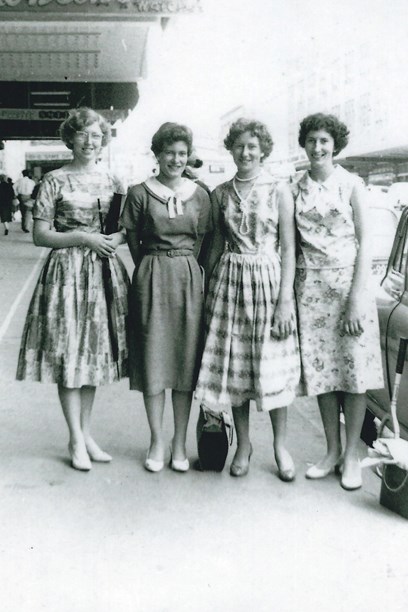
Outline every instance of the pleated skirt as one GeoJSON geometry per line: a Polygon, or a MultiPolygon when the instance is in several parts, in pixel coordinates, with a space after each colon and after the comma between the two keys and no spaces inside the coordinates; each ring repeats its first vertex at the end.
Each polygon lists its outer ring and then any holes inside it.
{"type": "Polygon", "coordinates": [[[211,407],[241,406],[246,400],[255,400],[258,410],[269,410],[289,405],[295,397],[300,374],[300,365],[297,335],[293,334],[285,340],[277,340],[271,336],[271,328],[280,288],[280,262],[278,257],[272,257],[262,254],[240,254],[228,252],[223,254],[211,280],[206,305],[206,339],[195,397],[211,407]]]}

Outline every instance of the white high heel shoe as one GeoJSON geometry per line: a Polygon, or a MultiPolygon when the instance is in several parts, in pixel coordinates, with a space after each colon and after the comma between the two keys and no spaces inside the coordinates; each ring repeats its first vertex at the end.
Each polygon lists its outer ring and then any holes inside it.
{"type": "Polygon", "coordinates": [[[337,475],[341,474],[342,468],[343,459],[341,456],[335,463],[325,468],[318,467],[316,464],[307,469],[305,476],[306,478],[314,480],[317,479],[322,479],[326,477],[333,472],[337,475]]]}

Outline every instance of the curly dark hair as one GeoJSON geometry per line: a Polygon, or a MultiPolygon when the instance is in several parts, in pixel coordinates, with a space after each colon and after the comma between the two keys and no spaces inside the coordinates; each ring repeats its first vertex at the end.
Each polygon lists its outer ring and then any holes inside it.
{"type": "Polygon", "coordinates": [[[152,152],[157,156],[163,151],[164,146],[180,141],[184,142],[187,146],[187,152],[189,157],[191,155],[193,148],[193,138],[192,131],[187,126],[172,122],[163,123],[152,138],[151,147],[152,152]]]}
{"type": "Polygon", "coordinates": [[[76,132],[81,131],[87,126],[98,123],[103,135],[101,144],[104,148],[111,139],[111,127],[107,120],[101,115],[92,109],[87,107],[83,107],[70,110],[68,116],[60,126],[59,133],[61,139],[69,149],[73,149],[73,139],[76,132]]]}
{"type": "Polygon", "coordinates": [[[260,147],[265,159],[270,155],[273,147],[273,141],[270,133],[265,124],[259,121],[243,118],[239,118],[233,123],[231,125],[228,133],[224,140],[225,148],[229,151],[231,151],[237,138],[246,132],[249,132],[252,136],[256,136],[258,138],[260,147]]]}
{"type": "Polygon", "coordinates": [[[300,126],[298,140],[300,146],[304,149],[307,135],[310,131],[324,130],[330,134],[334,140],[334,155],[338,155],[346,146],[348,142],[349,131],[346,125],[335,116],[331,114],[315,113],[306,117],[301,121],[300,126]]]}

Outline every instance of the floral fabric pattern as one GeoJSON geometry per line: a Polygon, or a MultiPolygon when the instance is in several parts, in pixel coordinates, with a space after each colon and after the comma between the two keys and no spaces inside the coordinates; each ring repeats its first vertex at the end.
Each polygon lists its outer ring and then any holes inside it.
{"type": "MultiPolygon", "coordinates": [[[[71,247],[51,250],[36,286],[29,308],[24,328],[17,371],[17,379],[60,384],[68,388],[78,388],[84,385],[97,386],[110,383],[127,375],[127,352],[126,333],[128,276],[124,266],[118,256],[109,259],[114,297],[112,315],[119,348],[118,364],[113,360],[108,327],[107,308],[102,276],[102,260],[86,247],[71,247]]],[[[89,232],[101,232],[97,199],[99,198],[103,217],[107,214],[113,193],[120,188],[110,175],[99,171],[92,174],[80,174],[57,170],[45,175],[34,209],[34,218],[50,221],[59,232],[78,230],[89,232]]]]}
{"type": "Polygon", "coordinates": [[[353,189],[364,189],[362,180],[337,165],[332,173],[325,182],[321,184],[312,180],[307,171],[294,186],[296,200],[297,226],[300,239],[301,253],[297,263],[297,267],[318,268],[333,268],[354,265],[358,247],[355,232],[352,207],[350,202],[353,189]]]}
{"type": "Polygon", "coordinates": [[[350,198],[354,188],[361,189],[361,180],[338,166],[322,186],[315,182],[306,173],[295,187],[296,217],[300,240],[300,253],[298,259],[295,285],[299,320],[299,335],[302,369],[302,386],[306,395],[316,395],[336,391],[363,393],[368,389],[383,388],[383,379],[378,322],[375,301],[371,286],[366,287],[363,300],[364,313],[362,323],[364,330],[360,336],[350,336],[343,333],[341,325],[345,315],[354,273],[354,265],[358,249],[355,233],[350,198]]]}

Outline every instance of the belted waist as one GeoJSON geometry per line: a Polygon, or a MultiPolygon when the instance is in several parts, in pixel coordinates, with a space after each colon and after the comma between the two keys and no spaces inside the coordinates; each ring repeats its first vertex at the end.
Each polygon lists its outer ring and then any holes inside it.
{"type": "Polygon", "coordinates": [[[163,256],[167,256],[171,258],[174,257],[184,256],[188,256],[193,254],[193,249],[172,249],[168,250],[158,249],[146,249],[144,252],[145,255],[163,256]]]}
{"type": "Polygon", "coordinates": [[[261,249],[254,251],[244,251],[240,248],[233,244],[227,243],[226,252],[229,253],[233,253],[238,255],[251,256],[266,256],[270,257],[271,253],[265,249],[261,249]]]}

